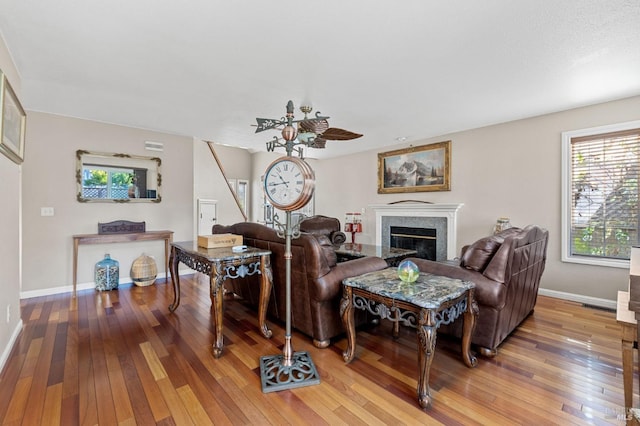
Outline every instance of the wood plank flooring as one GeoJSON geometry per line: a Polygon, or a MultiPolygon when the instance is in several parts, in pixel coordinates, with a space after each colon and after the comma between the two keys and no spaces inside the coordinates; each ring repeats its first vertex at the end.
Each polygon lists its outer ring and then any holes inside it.
{"type": "Polygon", "coordinates": [[[260,335],[255,312],[237,300],[225,300],[224,353],[218,360],[211,356],[212,330],[208,285],[201,275],[182,278],[182,303],[173,315],[167,309],[172,299],[172,287],[161,282],[149,287],[122,286],[109,292],[81,291],[75,299],[68,294],[22,300],[22,316],[25,326],[0,378],[0,422],[4,425],[104,425],[309,424],[313,425],[444,424],[623,424],[618,417],[624,415],[622,382],[620,330],[615,320],[615,313],[547,297],[540,297],[535,311],[501,347],[498,357],[491,359],[480,357],[477,368],[469,369],[462,363],[456,342],[439,335],[430,380],[434,403],[432,409],[422,410],[416,402],[417,356],[415,330],[401,327],[400,339],[393,341],[388,322],[358,330],[356,360],[345,366],[341,354],[347,343],[343,336],[325,350],[314,348],[309,337],[293,332],[293,348],[309,352],[322,378],[319,385],[264,394],[261,390],[259,357],[281,353],[284,340],[284,324],[268,322],[275,335],[269,341],[260,335]]]}

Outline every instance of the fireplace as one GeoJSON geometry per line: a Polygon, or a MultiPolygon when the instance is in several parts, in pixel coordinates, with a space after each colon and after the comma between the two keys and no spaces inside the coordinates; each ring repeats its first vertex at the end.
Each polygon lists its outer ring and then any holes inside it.
{"type": "Polygon", "coordinates": [[[383,246],[391,246],[391,226],[431,229],[435,229],[435,260],[439,261],[456,258],[457,252],[456,242],[457,222],[457,212],[464,204],[435,204],[415,202],[402,202],[393,204],[379,204],[367,206],[375,212],[376,224],[376,245],[383,246]]]}
{"type": "Polygon", "coordinates": [[[437,260],[436,252],[437,246],[436,239],[437,231],[433,228],[407,227],[402,226],[390,226],[390,246],[395,248],[412,249],[417,251],[416,257],[432,260],[437,260]]]}

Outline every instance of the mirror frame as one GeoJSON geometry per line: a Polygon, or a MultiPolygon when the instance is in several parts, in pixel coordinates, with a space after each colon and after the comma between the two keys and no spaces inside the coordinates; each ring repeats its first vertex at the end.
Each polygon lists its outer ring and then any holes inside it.
{"type": "Polygon", "coordinates": [[[118,153],[111,153],[81,150],[76,150],[76,173],[77,195],[77,201],[83,203],[91,202],[112,203],[147,202],[157,203],[161,202],[161,184],[162,180],[161,167],[161,159],[157,157],[151,157],[118,153]],[[82,197],[82,177],[83,157],[88,155],[97,157],[112,158],[131,159],[135,160],[152,161],[156,163],[157,181],[156,198],[128,198],[118,199],[96,198],[88,198],[82,197]]]}

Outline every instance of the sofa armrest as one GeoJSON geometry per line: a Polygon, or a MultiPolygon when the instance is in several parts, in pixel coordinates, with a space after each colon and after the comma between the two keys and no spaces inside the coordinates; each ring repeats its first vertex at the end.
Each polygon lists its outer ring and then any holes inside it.
{"type": "Polygon", "coordinates": [[[473,282],[476,286],[475,293],[476,300],[481,304],[502,309],[506,300],[506,288],[504,284],[490,279],[479,272],[448,263],[437,262],[420,258],[408,258],[417,265],[421,272],[444,276],[473,282]]]}
{"type": "Polygon", "coordinates": [[[339,263],[323,276],[316,279],[317,285],[313,288],[309,289],[310,297],[316,301],[324,301],[333,299],[336,295],[340,294],[342,282],[344,279],[387,268],[388,266],[385,260],[378,257],[365,257],[339,263]]]}

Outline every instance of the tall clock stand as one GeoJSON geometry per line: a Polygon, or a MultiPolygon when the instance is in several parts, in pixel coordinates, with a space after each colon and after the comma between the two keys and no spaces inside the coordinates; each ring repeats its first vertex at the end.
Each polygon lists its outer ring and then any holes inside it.
{"type": "Polygon", "coordinates": [[[260,367],[262,390],[265,393],[319,384],[320,378],[316,368],[308,352],[304,351],[294,352],[291,340],[291,261],[292,257],[291,240],[300,236],[299,225],[292,226],[291,214],[292,210],[303,207],[307,204],[313,192],[316,183],[311,169],[304,161],[293,160],[291,156],[296,144],[297,131],[293,126],[293,105],[290,100],[287,106],[287,113],[282,134],[285,143],[281,145],[286,149],[287,158],[276,160],[267,170],[264,181],[264,189],[266,195],[276,207],[284,209],[286,216],[284,225],[279,221],[276,214],[273,221],[278,228],[278,236],[285,239],[286,291],[286,325],[285,340],[282,354],[260,357],[260,367]],[[286,181],[280,173],[277,181],[269,182],[275,164],[279,162],[288,163],[286,169],[290,166],[297,167],[304,179],[298,177],[295,183],[304,185],[300,190],[300,197],[296,200],[285,198],[272,200],[272,194],[267,190],[268,186],[276,195],[280,188],[287,188],[291,182],[286,181]]]}
{"type": "Polygon", "coordinates": [[[285,238],[286,292],[286,323],[285,340],[282,354],[260,357],[260,366],[262,390],[265,393],[319,384],[320,378],[309,352],[303,351],[294,352],[291,341],[291,239],[299,237],[299,228],[291,226],[291,211],[287,211],[284,225],[275,220],[276,224],[279,228],[278,235],[285,238]]]}

